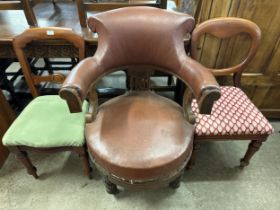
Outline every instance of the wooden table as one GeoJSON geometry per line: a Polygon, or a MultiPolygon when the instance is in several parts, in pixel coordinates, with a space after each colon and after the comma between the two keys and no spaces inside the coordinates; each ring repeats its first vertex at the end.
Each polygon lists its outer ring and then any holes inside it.
{"type": "MultiPolygon", "coordinates": [[[[54,5],[50,2],[45,3],[39,3],[34,7],[34,11],[37,18],[39,28],[40,27],[52,26],[57,27],[65,27],[72,28],[76,32],[82,36],[85,40],[87,44],[87,52],[88,56],[93,55],[97,42],[97,38],[90,32],[88,28],[81,28],[80,25],[78,16],[76,6],[74,2],[59,2],[54,5]]],[[[29,27],[25,18],[23,11],[1,11],[0,16],[0,58],[15,58],[16,56],[11,45],[13,37],[22,32],[29,27]]],[[[40,48],[36,47],[30,47],[28,52],[34,56],[34,54],[39,56],[43,54],[43,57],[70,57],[76,54],[75,49],[65,42],[59,41],[58,42],[40,43],[36,43],[36,45],[40,45],[40,48]]]]}
{"type": "MultiPolygon", "coordinates": [[[[87,28],[81,28],[77,11],[76,4],[73,2],[58,2],[54,5],[50,2],[42,2],[44,3],[39,3],[33,8],[36,16],[39,27],[53,26],[54,27],[66,27],[71,28],[85,39],[86,43],[86,56],[92,56],[96,49],[98,39],[96,34],[94,34],[87,28]]],[[[13,37],[22,32],[29,27],[25,18],[23,11],[1,11],[0,16],[0,60],[7,59],[16,58],[12,45],[12,41],[13,37]]],[[[26,52],[27,55],[48,58],[53,58],[78,57],[77,50],[65,41],[55,40],[57,41],[37,42],[32,44],[27,47],[26,52]]],[[[177,93],[182,92],[182,85],[179,81],[177,89],[177,93]]],[[[189,36],[186,34],[185,43],[187,47],[189,43],[189,36]]],[[[88,16],[94,15],[94,12],[88,12],[88,16]]],[[[168,9],[173,10],[172,5],[169,4],[168,9]]],[[[104,95],[110,94],[108,93],[107,89],[105,89],[104,95]]],[[[112,96],[117,95],[115,94],[113,90],[112,96]]],[[[180,96],[176,96],[178,100],[180,96]]]]}
{"type": "MultiPolygon", "coordinates": [[[[85,39],[86,43],[86,52],[87,56],[92,56],[95,51],[97,43],[97,36],[92,33],[88,28],[80,28],[79,18],[75,2],[61,2],[57,2],[54,6],[51,2],[38,3],[34,8],[34,12],[36,16],[39,28],[40,27],[52,26],[57,27],[65,27],[72,28],[75,32],[79,34],[85,39]]],[[[29,27],[25,17],[23,11],[1,11],[0,16],[0,58],[15,58],[16,56],[11,45],[13,37],[22,32],[29,27]]],[[[31,46],[27,51],[34,56],[34,54],[39,56],[46,57],[73,57],[73,55],[76,55],[75,49],[68,44],[62,41],[52,42],[36,43],[36,45],[40,45],[40,47],[35,47],[31,46]]],[[[88,16],[94,15],[94,12],[87,12],[88,16]]],[[[186,44],[190,43],[189,40],[186,36],[186,44]]]]}

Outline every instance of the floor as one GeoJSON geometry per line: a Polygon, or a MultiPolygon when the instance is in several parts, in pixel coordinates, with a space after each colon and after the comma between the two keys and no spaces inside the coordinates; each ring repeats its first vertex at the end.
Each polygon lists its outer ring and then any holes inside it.
{"type": "Polygon", "coordinates": [[[34,177],[28,175],[22,165],[11,154],[0,172],[0,209],[6,210],[19,209],[23,210],[38,209],[76,210],[81,209],[158,209],[205,209],[209,210],[214,209],[252,209],[257,210],[266,209],[280,209],[280,152],[280,137],[279,133],[280,127],[280,122],[272,122],[275,129],[275,133],[269,137],[268,141],[263,146],[255,156],[248,167],[242,170],[237,167],[239,159],[245,151],[247,146],[247,142],[236,141],[234,142],[208,142],[203,145],[199,153],[196,166],[191,170],[185,172],[180,188],[176,190],[165,188],[151,191],[141,192],[137,192],[123,191],[116,196],[109,195],[105,191],[101,177],[95,168],[93,172],[94,177],[91,181],[83,175],[79,158],[75,155],[68,152],[51,155],[40,155],[32,153],[31,156],[32,160],[37,167],[40,176],[39,180],[32,179],[34,177]]]}

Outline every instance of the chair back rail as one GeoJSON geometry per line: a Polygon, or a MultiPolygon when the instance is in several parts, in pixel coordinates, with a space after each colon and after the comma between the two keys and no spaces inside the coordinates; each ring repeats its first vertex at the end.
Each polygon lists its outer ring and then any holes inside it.
{"type": "Polygon", "coordinates": [[[233,17],[223,17],[221,18],[216,18],[209,20],[205,21],[197,26],[192,33],[191,40],[191,57],[198,61],[198,49],[199,39],[202,35],[206,34],[210,34],[216,37],[221,38],[228,38],[241,33],[245,33],[249,35],[251,39],[251,45],[248,53],[246,57],[238,64],[234,66],[226,68],[220,69],[211,69],[215,76],[223,76],[231,74],[234,74],[234,83],[239,87],[240,79],[242,73],[245,69],[250,61],[252,60],[256,53],[261,39],[261,30],[256,24],[251,21],[245,19],[233,17]]]}
{"type": "Polygon", "coordinates": [[[13,46],[21,66],[25,78],[33,97],[38,97],[39,93],[36,87],[36,85],[42,82],[49,82],[62,83],[66,77],[62,74],[58,74],[58,73],[50,75],[44,76],[34,75],[31,70],[28,60],[24,52],[24,49],[28,43],[30,43],[33,41],[56,40],[64,40],[69,42],[75,46],[79,51],[79,60],[84,59],[85,55],[85,43],[83,38],[70,29],[66,28],[47,27],[45,28],[34,28],[28,29],[18,36],[14,37],[13,42],[13,46]]]}

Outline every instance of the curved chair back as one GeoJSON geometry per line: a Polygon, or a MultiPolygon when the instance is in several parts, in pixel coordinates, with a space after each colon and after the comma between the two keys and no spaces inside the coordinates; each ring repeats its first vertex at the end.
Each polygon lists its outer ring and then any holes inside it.
{"type": "Polygon", "coordinates": [[[221,38],[227,38],[231,37],[240,33],[245,33],[249,35],[251,39],[251,45],[248,53],[244,60],[240,63],[234,66],[226,68],[220,69],[212,69],[214,76],[220,76],[227,75],[233,73],[235,74],[235,83],[239,84],[240,77],[242,73],[247,66],[250,61],[252,60],[255,55],[261,39],[261,31],[259,27],[254,23],[248,20],[240,18],[230,17],[223,17],[221,18],[217,18],[208,20],[202,23],[196,27],[192,33],[191,40],[191,55],[196,61],[198,58],[198,52],[197,50],[200,37],[205,34],[210,34],[216,37],[221,38]]]}
{"type": "Polygon", "coordinates": [[[25,78],[30,90],[33,97],[37,97],[39,94],[36,85],[42,82],[52,82],[61,83],[65,80],[65,76],[61,74],[55,74],[44,76],[34,75],[31,70],[29,63],[25,54],[24,53],[24,49],[28,43],[33,41],[50,40],[54,40],[58,39],[67,41],[74,45],[79,51],[79,60],[84,59],[85,55],[85,46],[84,39],[80,36],[68,28],[45,27],[47,28],[32,28],[28,29],[21,34],[17,36],[13,39],[13,46],[22,69],[25,78]]]}
{"type": "MultiPolygon", "coordinates": [[[[194,27],[194,18],[185,14],[168,11],[150,7],[128,7],[100,13],[95,16],[88,19],[88,24],[91,30],[98,33],[98,47],[96,52],[92,58],[88,58],[78,64],[72,71],[70,75],[65,82],[59,96],[65,99],[71,95],[75,97],[78,105],[85,98],[88,92],[90,85],[95,82],[105,74],[115,69],[127,66],[152,66],[175,75],[183,80],[193,91],[195,96],[198,100],[208,98],[211,102],[207,103],[212,107],[213,102],[219,95],[219,88],[217,83],[211,72],[206,68],[187,56],[184,46],[184,38],[185,34],[191,32],[194,27]],[[208,96],[213,94],[214,96],[211,101],[208,96]]],[[[138,71],[142,68],[136,68],[138,71]]]]}

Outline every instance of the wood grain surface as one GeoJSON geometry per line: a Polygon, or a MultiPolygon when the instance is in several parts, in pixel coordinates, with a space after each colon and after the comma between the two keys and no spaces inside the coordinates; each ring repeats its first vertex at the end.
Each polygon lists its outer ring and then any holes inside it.
{"type": "MultiPolygon", "coordinates": [[[[280,83],[280,42],[280,26],[278,22],[280,15],[280,1],[276,0],[256,0],[252,1],[242,0],[201,0],[202,3],[198,13],[197,24],[212,18],[229,16],[232,17],[239,17],[251,20],[260,27],[262,34],[261,44],[255,57],[244,72],[241,81],[242,88],[247,94],[266,116],[280,118],[280,101],[279,103],[280,93],[279,89],[280,83]]],[[[199,50],[199,60],[205,65],[212,68],[223,68],[231,66],[240,62],[247,53],[250,45],[249,37],[245,35],[241,35],[228,39],[217,39],[210,35],[206,35],[200,39],[199,50]]],[[[232,84],[232,77],[228,76],[220,79],[222,84],[232,84]]]]}

